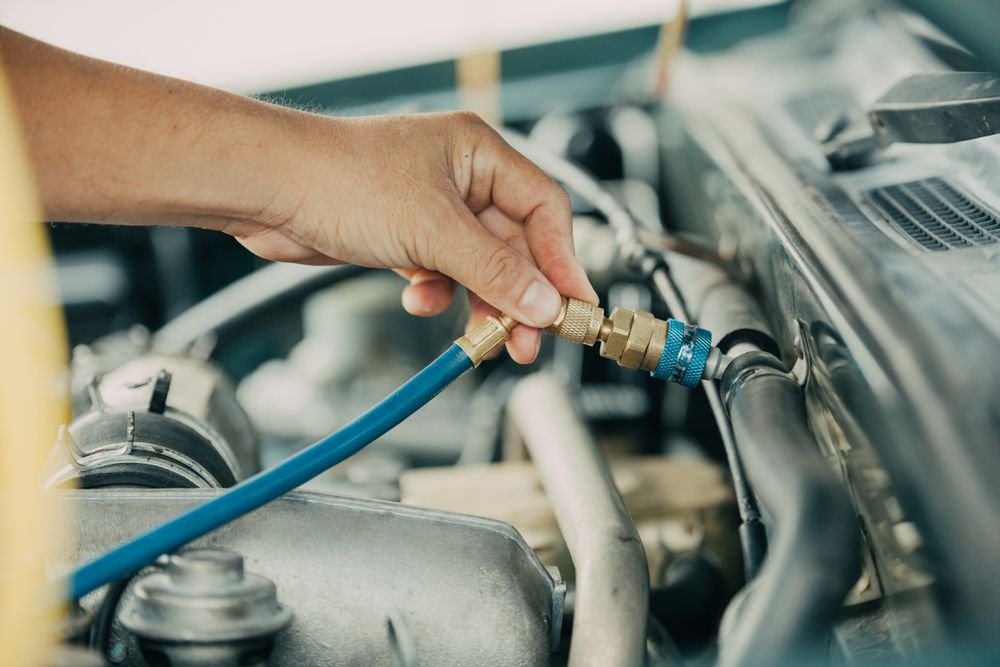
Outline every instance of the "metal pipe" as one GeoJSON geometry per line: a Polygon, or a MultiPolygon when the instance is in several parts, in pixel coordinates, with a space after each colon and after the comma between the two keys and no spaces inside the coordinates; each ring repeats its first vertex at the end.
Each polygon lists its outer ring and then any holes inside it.
{"type": "MultiPolygon", "coordinates": [[[[505,127],[502,131],[504,138],[553,177],[586,201],[603,215],[614,230],[620,255],[632,266],[650,277],[651,281],[673,317],[688,322],[692,321],[685,300],[669,271],[663,254],[649,249],[639,238],[641,227],[627,209],[605,190],[596,178],[568,160],[547,150],[530,139],[505,127]]],[[[731,427],[722,404],[717,386],[712,381],[703,381],[702,385],[705,391],[724,446],[741,517],[740,536],[747,578],[752,580],[761,567],[767,547],[767,539],[752,490],[747,482],[731,431],[731,427]]],[[[754,343],[753,339],[740,338],[735,344],[754,343]]]]}
{"type": "MultiPolygon", "coordinates": [[[[719,431],[734,488],[740,520],[739,533],[742,551],[745,577],[749,581],[756,577],[763,565],[767,550],[767,536],[754,493],[747,479],[743,464],[732,432],[732,428],[721,399],[718,386],[713,381],[703,380],[702,385],[719,431]]],[[[664,269],[654,269],[651,278],[654,286],[670,308],[678,308],[677,317],[689,317],[670,273],[664,269]]],[[[741,342],[740,346],[753,346],[752,342],[741,342]]]]}
{"type": "Polygon", "coordinates": [[[287,299],[305,296],[325,287],[360,274],[365,268],[352,265],[311,266],[275,263],[266,266],[232,283],[193,306],[165,325],[154,336],[154,346],[157,351],[171,354],[184,353],[201,338],[240,324],[287,299]]]}
{"type": "Polygon", "coordinates": [[[669,258],[670,276],[677,285],[683,300],[690,310],[685,321],[692,321],[714,333],[716,346],[723,352],[729,355],[731,348],[744,342],[752,343],[755,348],[779,355],[779,350],[770,326],[759,305],[746,288],[734,281],[727,271],[718,266],[686,256],[673,254],[669,258]]]}
{"type": "Polygon", "coordinates": [[[833,621],[860,572],[859,539],[853,507],[846,492],[823,459],[809,430],[801,388],[774,356],[757,351],[733,360],[722,381],[723,398],[732,420],[733,430],[745,468],[776,526],[763,569],[738,610],[731,632],[721,640],[721,667],[754,665],[813,664],[822,655],[833,621]]]}
{"type": "Polygon", "coordinates": [[[649,579],[645,553],[636,529],[612,480],[607,464],[574,407],[566,387],[551,375],[538,373],[521,380],[513,391],[508,409],[512,425],[516,428],[531,456],[550,501],[576,569],[576,599],[569,662],[570,667],[639,666],[644,662],[648,611],[649,579]]]}

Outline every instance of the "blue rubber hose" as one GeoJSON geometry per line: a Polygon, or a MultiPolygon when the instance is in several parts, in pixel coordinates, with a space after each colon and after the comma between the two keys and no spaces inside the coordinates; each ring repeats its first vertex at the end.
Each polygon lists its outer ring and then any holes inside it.
{"type": "Polygon", "coordinates": [[[72,599],[76,599],[104,585],[135,572],[158,558],[258,508],[301,485],[351,456],[411,415],[474,365],[463,348],[455,344],[395,391],[350,423],[274,467],[242,482],[221,495],[186,512],[134,538],[74,571],[70,577],[69,588],[72,599]]]}

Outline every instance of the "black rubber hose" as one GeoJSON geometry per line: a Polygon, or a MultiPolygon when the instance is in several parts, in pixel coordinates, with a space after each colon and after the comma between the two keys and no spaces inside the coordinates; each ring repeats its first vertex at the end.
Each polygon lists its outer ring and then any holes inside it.
{"type": "Polygon", "coordinates": [[[853,507],[846,492],[820,454],[808,426],[802,390],[774,356],[757,351],[735,359],[720,382],[742,462],[762,504],[774,521],[774,530],[763,569],[747,595],[722,646],[720,665],[757,666],[787,664],[811,664],[823,654],[827,637],[846,596],[860,574],[860,542],[853,507]]]}
{"type": "Polygon", "coordinates": [[[129,575],[110,584],[98,609],[92,625],[89,640],[89,647],[100,652],[103,656],[107,656],[109,651],[112,626],[116,616],[119,604],[134,575],[129,575]]]}
{"type": "MultiPolygon", "coordinates": [[[[738,530],[742,551],[745,579],[749,581],[757,577],[767,553],[767,536],[760,515],[757,500],[746,476],[745,470],[733,437],[732,428],[721,399],[719,389],[713,381],[704,379],[701,383],[718,429],[725,453],[736,498],[740,522],[738,530]]],[[[691,321],[690,315],[685,308],[678,289],[666,268],[654,265],[649,271],[654,286],[674,316],[685,321],[691,321]]]]}

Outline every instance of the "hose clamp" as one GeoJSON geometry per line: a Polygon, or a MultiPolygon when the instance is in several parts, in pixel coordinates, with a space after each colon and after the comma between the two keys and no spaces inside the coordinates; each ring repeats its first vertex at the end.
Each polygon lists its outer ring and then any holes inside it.
{"type": "Polygon", "coordinates": [[[676,358],[670,374],[669,381],[680,383],[686,374],[693,355],[695,338],[697,334],[697,327],[689,324],[685,324],[683,330],[680,350],[676,358]]]}
{"type": "Polygon", "coordinates": [[[712,335],[710,331],[675,320],[669,319],[666,340],[659,362],[651,375],[660,380],[676,382],[688,388],[694,387],[702,378],[711,348],[712,335]]]}
{"type": "Polygon", "coordinates": [[[777,377],[785,381],[795,382],[794,378],[787,370],[781,361],[769,353],[763,352],[748,352],[734,359],[726,370],[720,383],[721,398],[728,414],[734,398],[750,380],[767,376],[777,377]]]}

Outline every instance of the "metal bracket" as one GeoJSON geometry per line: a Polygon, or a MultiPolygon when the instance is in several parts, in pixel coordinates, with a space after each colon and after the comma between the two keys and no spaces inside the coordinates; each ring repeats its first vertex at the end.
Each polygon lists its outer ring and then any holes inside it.
{"type": "Polygon", "coordinates": [[[790,372],[799,386],[804,387],[810,379],[812,371],[810,336],[808,326],[803,320],[795,319],[792,324],[795,329],[795,334],[793,344],[793,348],[796,360],[790,372]]]}
{"type": "Polygon", "coordinates": [[[1000,75],[983,72],[947,72],[911,76],[899,82],[877,100],[868,112],[867,121],[853,121],[846,115],[835,116],[825,127],[817,129],[818,138],[823,144],[825,154],[833,169],[848,169],[861,163],[874,152],[895,143],[954,143],[1000,133],[1000,75]]]}
{"type": "Polygon", "coordinates": [[[56,439],[56,445],[66,453],[71,466],[78,470],[91,467],[109,459],[130,454],[133,448],[135,433],[135,412],[130,410],[126,415],[126,441],[120,445],[110,445],[99,447],[86,452],[81,449],[69,430],[65,425],[61,425],[56,439]]]}

